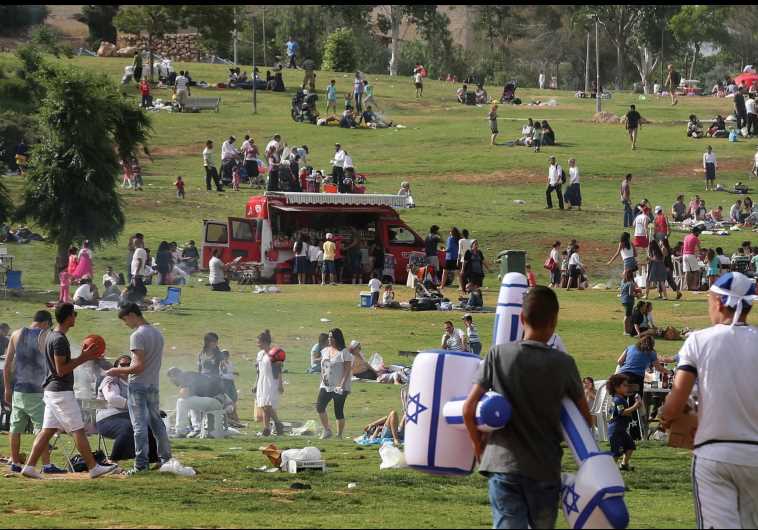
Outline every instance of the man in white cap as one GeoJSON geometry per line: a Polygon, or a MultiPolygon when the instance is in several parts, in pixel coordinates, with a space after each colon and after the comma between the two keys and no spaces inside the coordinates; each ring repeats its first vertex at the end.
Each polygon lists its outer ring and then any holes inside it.
{"type": "Polygon", "coordinates": [[[684,413],[693,386],[698,382],[698,427],[695,435],[692,471],[693,490],[698,528],[758,528],[758,385],[754,382],[758,370],[758,327],[747,325],[747,317],[757,296],[755,282],[741,273],[732,272],[721,276],[709,290],[709,315],[713,326],[690,334],[679,353],[678,367],[673,386],[662,411],[662,427],[667,428],[684,413]]]}
{"type": "Polygon", "coordinates": [[[331,284],[336,285],[335,278],[336,280],[336,266],[335,262],[336,256],[336,243],[333,241],[334,237],[332,233],[326,233],[326,240],[323,245],[323,264],[322,285],[331,284]]]}

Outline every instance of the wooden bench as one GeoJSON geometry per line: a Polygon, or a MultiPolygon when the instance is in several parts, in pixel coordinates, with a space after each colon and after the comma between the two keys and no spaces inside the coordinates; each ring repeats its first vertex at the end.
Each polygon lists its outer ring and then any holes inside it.
{"type": "Polygon", "coordinates": [[[218,112],[220,107],[221,99],[220,97],[193,97],[188,97],[184,106],[185,110],[196,111],[207,109],[212,109],[218,112]]]}

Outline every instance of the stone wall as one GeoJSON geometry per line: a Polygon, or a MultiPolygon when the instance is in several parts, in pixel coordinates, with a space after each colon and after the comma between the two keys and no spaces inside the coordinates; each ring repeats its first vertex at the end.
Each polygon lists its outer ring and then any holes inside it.
{"type": "MultiPolygon", "coordinates": [[[[200,35],[196,33],[183,33],[181,34],[167,34],[161,39],[154,39],[153,51],[176,61],[198,61],[208,55],[207,51],[202,46],[200,40],[200,35]]],[[[137,47],[147,50],[147,37],[131,34],[119,33],[118,40],[116,44],[118,49],[137,47]]]]}

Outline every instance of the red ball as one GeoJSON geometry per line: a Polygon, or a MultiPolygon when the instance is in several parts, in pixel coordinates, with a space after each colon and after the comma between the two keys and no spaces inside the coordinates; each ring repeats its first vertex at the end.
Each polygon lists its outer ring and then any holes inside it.
{"type": "Polygon", "coordinates": [[[106,350],[106,344],[104,338],[98,335],[93,334],[86,337],[82,344],[82,350],[89,348],[91,344],[94,348],[94,352],[96,356],[100,357],[104,355],[106,350]]]}

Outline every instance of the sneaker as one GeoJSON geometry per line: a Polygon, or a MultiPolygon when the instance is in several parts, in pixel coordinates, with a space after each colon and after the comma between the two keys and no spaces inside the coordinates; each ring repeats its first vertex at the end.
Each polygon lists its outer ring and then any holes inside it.
{"type": "Polygon", "coordinates": [[[96,467],[89,471],[90,477],[92,479],[96,479],[103,476],[113,473],[119,467],[115,464],[103,466],[98,464],[96,467]]]}
{"type": "Polygon", "coordinates": [[[128,470],[126,474],[129,477],[133,477],[139,475],[148,474],[150,469],[146,468],[141,469],[133,468],[129,470],[128,470]]]}
{"type": "Polygon", "coordinates": [[[33,467],[26,465],[22,469],[21,474],[27,478],[36,479],[43,479],[42,475],[33,467]]]}
{"type": "Polygon", "coordinates": [[[186,433],[186,438],[196,438],[200,436],[201,432],[200,430],[192,430],[192,431],[187,434],[186,433]]]}
{"type": "Polygon", "coordinates": [[[42,471],[43,474],[48,474],[52,475],[59,474],[65,474],[69,472],[65,469],[62,469],[51,463],[43,466],[42,471]]]}
{"type": "Polygon", "coordinates": [[[15,473],[21,473],[23,468],[22,465],[18,464],[11,463],[9,466],[10,472],[15,473]]]}
{"type": "Polygon", "coordinates": [[[327,429],[324,429],[324,430],[319,438],[322,440],[324,440],[332,437],[333,434],[331,430],[327,429]]]}

